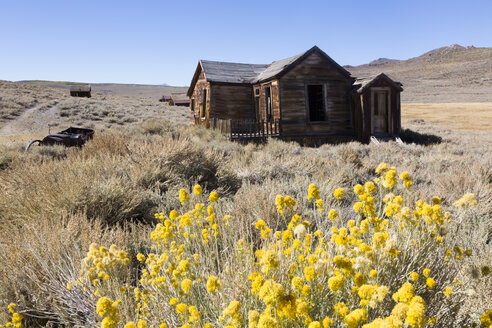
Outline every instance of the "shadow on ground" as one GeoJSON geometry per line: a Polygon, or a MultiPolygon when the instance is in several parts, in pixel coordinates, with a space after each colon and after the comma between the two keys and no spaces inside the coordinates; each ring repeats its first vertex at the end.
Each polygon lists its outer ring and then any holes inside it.
{"type": "Polygon", "coordinates": [[[442,142],[442,138],[439,136],[431,134],[417,132],[409,129],[402,129],[400,136],[403,142],[408,143],[413,143],[421,145],[428,145],[439,144],[442,142]]]}

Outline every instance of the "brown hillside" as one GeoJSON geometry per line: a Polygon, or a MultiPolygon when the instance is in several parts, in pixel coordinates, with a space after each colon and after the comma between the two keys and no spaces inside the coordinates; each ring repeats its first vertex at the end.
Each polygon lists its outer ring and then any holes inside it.
{"type": "Polygon", "coordinates": [[[477,48],[472,46],[466,47],[458,45],[435,49],[417,57],[406,60],[397,60],[385,58],[381,58],[364,65],[356,66],[344,66],[355,78],[384,72],[403,83],[404,91],[402,95],[402,102],[492,102],[492,48],[477,48]]]}

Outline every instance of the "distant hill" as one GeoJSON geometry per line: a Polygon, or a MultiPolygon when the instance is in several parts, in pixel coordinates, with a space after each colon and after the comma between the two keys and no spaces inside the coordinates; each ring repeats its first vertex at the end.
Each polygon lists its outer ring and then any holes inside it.
{"type": "Polygon", "coordinates": [[[427,52],[417,57],[406,60],[401,60],[381,58],[359,66],[344,66],[355,77],[361,77],[373,75],[383,72],[389,75],[403,84],[404,91],[401,96],[403,102],[492,102],[492,48],[477,48],[473,46],[466,47],[457,44],[439,48],[427,52]]]}
{"type": "Polygon", "coordinates": [[[98,94],[110,94],[120,96],[147,98],[154,98],[158,99],[165,95],[165,96],[169,96],[173,93],[186,93],[189,87],[179,87],[164,85],[153,85],[131,84],[103,83],[87,83],[75,82],[55,81],[33,80],[27,80],[25,81],[18,81],[25,83],[39,84],[50,87],[65,89],[69,89],[71,85],[90,84],[93,93],[98,94]]]}

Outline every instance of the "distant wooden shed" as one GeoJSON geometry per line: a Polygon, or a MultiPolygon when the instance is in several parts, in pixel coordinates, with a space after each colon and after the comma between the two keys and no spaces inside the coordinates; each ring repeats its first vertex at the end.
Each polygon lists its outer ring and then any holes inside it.
{"type": "Polygon", "coordinates": [[[86,97],[90,98],[91,96],[91,86],[89,85],[74,85],[70,87],[70,95],[74,97],[86,97]]]}
{"type": "Polygon", "coordinates": [[[169,95],[164,95],[158,100],[161,102],[169,102],[171,98],[169,95]]]}
{"type": "Polygon", "coordinates": [[[233,63],[200,60],[187,93],[191,100],[190,108],[195,123],[219,129],[229,135],[230,139],[277,137],[288,140],[300,140],[319,144],[334,138],[355,138],[368,143],[370,135],[389,137],[398,135],[400,127],[399,106],[401,85],[383,74],[367,80],[357,80],[346,70],[315,45],[313,48],[296,56],[276,61],[268,65],[233,63]]]}
{"type": "Polygon", "coordinates": [[[172,93],[170,97],[169,104],[169,105],[178,106],[190,106],[190,100],[186,94],[187,93],[172,93]]]}

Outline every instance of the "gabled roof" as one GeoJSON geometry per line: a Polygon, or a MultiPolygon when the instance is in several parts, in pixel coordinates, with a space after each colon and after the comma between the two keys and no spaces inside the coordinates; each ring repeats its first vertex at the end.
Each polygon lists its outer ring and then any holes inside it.
{"type": "Polygon", "coordinates": [[[356,80],[354,83],[354,88],[358,93],[362,93],[363,92],[372,85],[376,81],[381,78],[385,79],[388,83],[392,85],[400,91],[403,91],[402,84],[403,83],[398,82],[387,75],[383,73],[379,73],[379,74],[371,76],[358,78],[356,80]]]}
{"type": "Polygon", "coordinates": [[[200,60],[189,88],[187,94],[190,97],[202,69],[208,82],[216,82],[240,84],[251,84],[270,80],[281,76],[301,62],[312,53],[316,52],[345,77],[352,78],[349,72],[342,67],[316,46],[298,55],[284,59],[276,61],[269,65],[259,64],[248,64],[200,60]]]}
{"type": "Polygon", "coordinates": [[[324,52],[316,46],[313,46],[312,48],[298,55],[277,61],[275,61],[270,65],[253,81],[254,83],[266,81],[275,78],[277,78],[285,74],[291,69],[301,62],[310,55],[315,52],[317,53],[337,70],[343,75],[347,77],[351,77],[350,73],[332,59],[324,52]]]}

